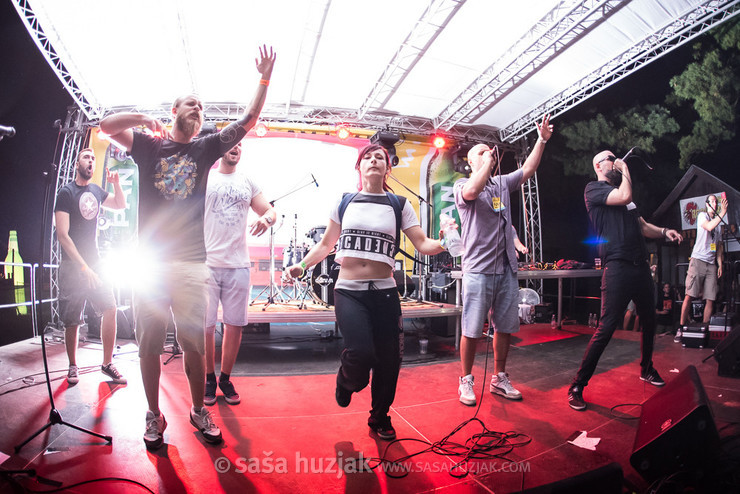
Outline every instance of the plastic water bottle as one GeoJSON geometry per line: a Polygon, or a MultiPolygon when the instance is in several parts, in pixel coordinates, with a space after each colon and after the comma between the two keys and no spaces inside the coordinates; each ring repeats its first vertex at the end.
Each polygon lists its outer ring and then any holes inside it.
{"type": "Polygon", "coordinates": [[[551,328],[556,329],[557,327],[557,322],[555,314],[553,314],[551,320],[551,328]]]}
{"type": "Polygon", "coordinates": [[[440,216],[440,226],[444,234],[447,249],[452,257],[458,257],[464,254],[464,248],[459,234],[456,227],[454,219],[444,212],[440,216]]]}

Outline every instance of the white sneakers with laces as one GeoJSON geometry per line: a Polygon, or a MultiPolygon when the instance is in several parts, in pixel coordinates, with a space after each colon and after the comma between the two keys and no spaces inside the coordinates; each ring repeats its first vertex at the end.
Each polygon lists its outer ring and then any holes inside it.
{"type": "Polygon", "coordinates": [[[522,394],[517,389],[513,387],[508,377],[508,374],[504,372],[499,373],[494,375],[493,374],[489,389],[491,393],[497,394],[511,400],[518,400],[522,399],[522,394]]]}
{"type": "Polygon", "coordinates": [[[474,378],[472,374],[459,378],[459,384],[458,393],[460,402],[468,406],[474,406],[476,403],[476,399],[474,391],[474,378]]]}

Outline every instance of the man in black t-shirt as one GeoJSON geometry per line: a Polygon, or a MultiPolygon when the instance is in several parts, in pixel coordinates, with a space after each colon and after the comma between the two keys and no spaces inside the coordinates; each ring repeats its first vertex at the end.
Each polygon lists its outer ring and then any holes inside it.
{"type": "Polygon", "coordinates": [[[86,302],[90,303],[95,312],[102,315],[101,328],[101,338],[103,345],[103,359],[101,371],[117,384],[126,384],[126,380],[111,361],[116,339],[116,304],[111,285],[100,278],[99,254],[96,240],[98,217],[101,206],[113,209],[125,208],[125,198],[116,172],[108,172],[106,181],[114,186],[113,195],[91,182],[95,168],[95,156],[92,149],[86,148],[79,152],[76,162],[75,180],[62,187],[57,194],[54,210],[57,239],[62,248],[62,259],[58,270],[60,319],[65,328],[65,343],[69,364],[67,380],[71,386],[79,381],[77,359],[78,330],[86,302]]]}
{"type": "Polygon", "coordinates": [[[152,261],[151,283],[146,292],[139,291],[135,294],[136,328],[142,378],[148,405],[144,442],[149,449],[161,447],[166,422],[159,408],[160,361],[170,317],[174,318],[178,342],[183,351],[185,369],[192,401],[190,420],[208,443],[221,442],[221,432],[204,406],[205,378],[205,326],[207,270],[203,229],[206,183],[209,169],[214,162],[238,143],[255,124],[264,103],[275,58],[273,50],[263,46],[255,66],[262,76],[253,100],[241,119],[214,134],[195,140],[203,124],[203,104],[196,95],[181,96],[172,104],[173,123],[171,135],[161,121],[136,113],[120,113],[107,117],[100,122],[100,129],[128,150],[139,167],[140,181],[139,198],[139,243],[149,249],[144,257],[152,261]],[[148,127],[159,138],[132,131],[141,126],[148,127]]]}
{"type": "Polygon", "coordinates": [[[580,367],[568,391],[569,406],[577,410],[585,410],[586,406],[582,396],[583,388],[587,385],[595,370],[599,359],[621,319],[630,300],[634,301],[643,326],[641,349],[641,372],[640,379],[656,386],[663,386],[664,382],[652,365],[652,357],[655,329],[655,306],[654,289],[644,237],[681,242],[682,236],[675,230],[658,227],[647,222],[640,216],[632,199],[632,186],[630,174],[625,162],[617,158],[609,151],[603,151],[594,157],[593,164],[598,180],[587,184],[584,196],[589,218],[600,240],[600,255],[604,269],[602,277],[602,313],[598,328],[589,342],[580,367]]]}

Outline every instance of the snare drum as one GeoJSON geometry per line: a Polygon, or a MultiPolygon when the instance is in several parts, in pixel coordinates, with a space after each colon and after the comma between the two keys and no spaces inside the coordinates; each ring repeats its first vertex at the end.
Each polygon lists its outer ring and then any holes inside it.
{"type": "Polygon", "coordinates": [[[340,265],[334,261],[335,254],[330,254],[323,260],[313,268],[310,281],[313,292],[324,302],[329,305],[334,305],[334,289],[339,273],[340,265]]]}
{"type": "Polygon", "coordinates": [[[317,226],[310,229],[306,236],[308,238],[312,240],[314,245],[319,243],[325,232],[327,227],[325,226],[317,226]]]}

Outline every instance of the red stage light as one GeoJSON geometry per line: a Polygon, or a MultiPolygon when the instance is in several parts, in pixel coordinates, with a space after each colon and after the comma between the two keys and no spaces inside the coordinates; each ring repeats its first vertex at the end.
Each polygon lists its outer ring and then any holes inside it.
{"type": "Polygon", "coordinates": [[[346,125],[343,124],[336,127],[336,134],[337,136],[340,140],[344,140],[348,138],[352,135],[349,129],[346,125]]]}
{"type": "Polygon", "coordinates": [[[266,124],[262,122],[261,122],[256,125],[255,130],[255,134],[259,137],[263,137],[267,134],[269,129],[268,128],[266,124]]]}
{"type": "Polygon", "coordinates": [[[446,146],[446,140],[444,137],[440,136],[433,136],[433,144],[435,148],[440,149],[446,146]]]}

